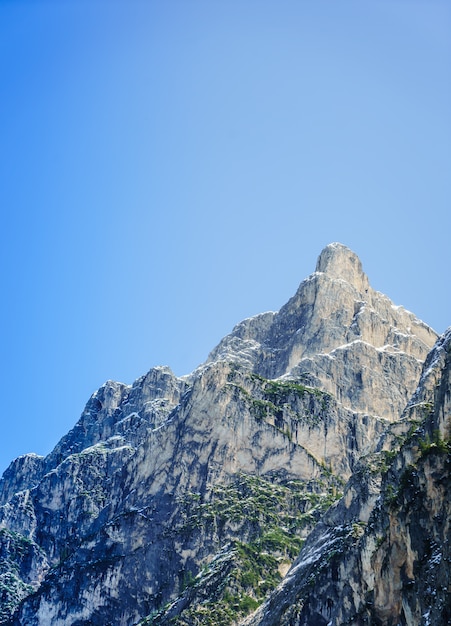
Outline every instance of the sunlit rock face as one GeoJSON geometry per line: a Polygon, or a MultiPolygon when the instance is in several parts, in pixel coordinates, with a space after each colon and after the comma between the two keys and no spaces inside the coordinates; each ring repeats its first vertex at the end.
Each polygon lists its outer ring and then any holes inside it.
{"type": "Polygon", "coordinates": [[[451,571],[449,565],[451,557],[451,506],[449,498],[451,481],[451,328],[437,343],[426,361],[419,386],[398,423],[391,426],[381,439],[376,451],[364,459],[347,484],[343,498],[328,511],[307,540],[298,558],[280,585],[257,611],[243,622],[247,626],[306,625],[315,624],[335,626],[343,624],[356,625],[446,625],[451,623],[451,571]]]}
{"type": "Polygon", "coordinates": [[[316,385],[330,392],[341,402],[353,410],[396,420],[417,384],[421,366],[436,338],[434,331],[411,313],[391,302],[387,297],[371,288],[357,256],[342,244],[334,243],[324,248],[318,260],[315,272],[301,283],[296,293],[280,311],[251,318],[237,325],[231,334],[223,339],[210,355],[210,360],[239,358],[242,363],[269,378],[284,376],[298,378],[309,373],[316,385]],[[401,386],[392,385],[395,378],[403,381],[401,386]]]}
{"type": "MultiPolygon", "coordinates": [[[[188,376],[179,379],[166,367],[154,368],[131,385],[109,381],[91,396],[78,422],[45,459],[31,454],[13,461],[0,482],[0,530],[4,543],[0,581],[1,623],[18,625],[145,624],[235,624],[247,618],[257,623],[291,624],[289,614],[304,619],[326,619],[369,608],[361,598],[372,595],[375,619],[385,619],[379,607],[398,606],[405,579],[400,572],[397,595],[377,580],[373,542],[382,550],[385,539],[371,539],[370,522],[375,516],[382,489],[387,491],[385,474],[396,460],[400,443],[423,416],[419,408],[431,405],[443,364],[436,350],[426,359],[437,338],[428,326],[371,288],[357,256],[342,244],[331,244],[322,251],[314,273],[301,283],[295,295],[277,312],[264,313],[241,322],[212,352],[206,362],[188,376]],[[325,604],[327,611],[315,606],[298,590],[314,584],[336,563],[325,604]],[[362,581],[359,587],[349,573],[346,594],[337,582],[351,567],[338,560],[342,546],[349,546],[348,563],[359,563],[362,581]],[[366,552],[360,558],[357,548],[367,540],[366,552]],[[413,393],[415,401],[402,413],[413,393]]],[[[381,560],[402,558],[393,550],[381,560]]],[[[401,531],[396,544],[408,541],[401,531]]]]}

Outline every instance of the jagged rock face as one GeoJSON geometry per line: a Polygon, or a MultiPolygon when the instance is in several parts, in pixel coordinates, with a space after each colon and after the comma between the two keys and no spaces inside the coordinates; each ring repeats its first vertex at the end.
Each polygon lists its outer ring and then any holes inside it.
{"type": "Polygon", "coordinates": [[[416,387],[423,362],[436,339],[436,334],[429,327],[403,308],[395,306],[387,297],[371,288],[358,258],[351,250],[340,244],[331,244],[324,249],[318,260],[315,273],[302,282],[296,294],[278,313],[268,313],[242,322],[211,352],[210,359],[239,360],[267,378],[286,376],[298,377],[302,374],[311,373],[316,384],[329,391],[353,410],[396,420],[416,387]],[[403,381],[401,388],[392,385],[393,377],[403,381]]]}
{"type": "Polygon", "coordinates": [[[5,471],[0,481],[0,505],[6,504],[16,493],[25,489],[31,485],[36,485],[42,477],[44,473],[44,458],[35,454],[26,454],[15,459],[5,471]]]}
{"type": "MultiPolygon", "coordinates": [[[[254,609],[283,578],[284,585],[271,602],[290,597],[296,606],[299,564],[284,578],[307,535],[306,551],[320,555],[323,539],[340,546],[345,538],[353,555],[355,540],[346,539],[349,527],[370,520],[381,486],[381,471],[368,472],[361,458],[373,451],[381,459],[407,431],[417,411],[412,407],[408,417],[395,421],[417,384],[424,360],[437,335],[423,323],[371,288],[356,255],[340,244],[331,244],[320,254],[315,273],[302,283],[294,297],[277,313],[266,313],[244,321],[211,353],[207,362],[186,378],[176,378],[168,368],[155,368],[130,386],[109,381],[91,396],[78,422],[46,458],[28,455],[13,462],[1,480],[0,530],[30,546],[25,568],[13,548],[4,560],[4,573],[16,581],[6,593],[3,623],[32,626],[167,624],[233,624],[254,609]],[[345,480],[351,477],[343,502],[320,524],[320,516],[341,494],[345,480]]],[[[438,367],[437,356],[429,358],[414,405],[424,407],[435,386],[430,382],[438,367]]]]}
{"type": "Polygon", "coordinates": [[[437,343],[426,362],[420,384],[400,423],[382,439],[380,450],[355,473],[348,485],[342,500],[328,512],[307,541],[297,561],[267,602],[245,621],[246,626],[305,625],[315,624],[337,626],[342,624],[388,626],[447,625],[451,620],[451,572],[449,566],[451,555],[451,505],[448,497],[451,481],[451,328],[437,343]]]}
{"type": "Polygon", "coordinates": [[[48,564],[44,551],[32,541],[3,527],[0,531],[0,621],[8,620],[12,612],[20,601],[38,588],[48,570],[48,564]]]}
{"type": "MultiPolygon", "coordinates": [[[[164,605],[175,593],[183,591],[183,575],[195,577],[202,562],[206,564],[227,545],[231,543],[230,568],[237,570],[240,557],[236,542],[255,542],[267,525],[280,519],[282,505],[270,499],[277,493],[286,503],[285,516],[294,520],[301,507],[311,511],[305,520],[275,540],[280,561],[287,564],[294,556],[292,543],[298,548],[324,506],[320,504],[334,497],[340,488],[340,480],[286,429],[288,421],[305,432],[323,428],[334,416],[338,426],[340,409],[332,399],[318,390],[295,384],[272,383],[222,362],[204,369],[163,424],[150,429],[138,447],[107,448],[97,444],[77,453],[71,454],[29,491],[32,505],[28,520],[24,509],[19,524],[45,551],[53,567],[35,596],[22,604],[15,623],[40,624],[64,624],[90,620],[91,624],[117,623],[130,624],[164,605]],[[238,505],[245,492],[248,502],[246,511],[238,505]],[[254,477],[261,477],[257,485],[248,483],[254,477]],[[270,520],[263,523],[272,505],[270,520]],[[252,522],[247,515],[251,509],[252,522]]],[[[3,510],[4,522],[11,528],[18,517],[12,515],[12,507],[6,505],[3,510]]],[[[346,449],[347,434],[337,427],[337,444],[346,449]]],[[[272,565],[275,582],[281,564],[274,556],[272,565]]],[[[348,467],[350,462],[339,458],[340,465],[348,467]]],[[[16,495],[15,510],[20,506],[16,495]]],[[[349,416],[342,412],[343,422],[349,416]]]]}
{"type": "Polygon", "coordinates": [[[118,447],[118,443],[136,446],[149,428],[155,428],[167,419],[168,414],[178,403],[186,387],[185,381],[175,377],[168,367],[158,367],[150,370],[148,374],[138,379],[131,387],[114,381],[108,381],[90,398],[80,419],[74,428],[59,443],[46,460],[46,471],[50,470],[69,454],[81,451],[100,442],[107,446],[118,447]]]}

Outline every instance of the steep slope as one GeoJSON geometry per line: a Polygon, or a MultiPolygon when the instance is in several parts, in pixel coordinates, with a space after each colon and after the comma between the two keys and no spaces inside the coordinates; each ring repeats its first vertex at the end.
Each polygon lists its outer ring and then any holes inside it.
{"type": "Polygon", "coordinates": [[[416,388],[424,359],[437,337],[430,328],[371,288],[356,255],[340,244],[331,244],[320,255],[315,272],[301,284],[295,296],[277,313],[267,313],[242,322],[213,350],[207,362],[186,378],[176,378],[168,368],[155,368],[130,386],[109,381],[91,397],[78,423],[45,459],[31,454],[14,461],[1,480],[0,527],[7,543],[0,569],[0,590],[5,624],[50,625],[89,624],[230,624],[253,610],[280,582],[324,511],[338,498],[362,455],[370,452],[416,388]],[[27,568],[14,544],[28,543],[27,568]]]}
{"type": "Polygon", "coordinates": [[[451,486],[451,328],[438,341],[426,362],[419,386],[396,427],[391,428],[381,440],[378,451],[365,461],[349,482],[342,500],[326,514],[308,539],[296,561],[284,580],[267,601],[254,615],[243,622],[247,626],[303,625],[336,626],[344,624],[359,626],[369,625],[444,626],[451,622],[451,533],[450,529],[451,505],[448,497],[451,486]]]}
{"type": "Polygon", "coordinates": [[[266,378],[287,377],[299,377],[308,373],[315,384],[332,393],[341,402],[354,410],[396,420],[404,408],[417,383],[421,366],[436,338],[436,334],[429,327],[403,308],[395,305],[384,295],[372,289],[357,256],[342,244],[334,243],[324,249],[318,259],[315,272],[301,283],[296,293],[278,313],[267,313],[241,322],[211,353],[209,360],[238,360],[266,378]],[[402,380],[401,387],[391,384],[394,378],[402,380]]]}

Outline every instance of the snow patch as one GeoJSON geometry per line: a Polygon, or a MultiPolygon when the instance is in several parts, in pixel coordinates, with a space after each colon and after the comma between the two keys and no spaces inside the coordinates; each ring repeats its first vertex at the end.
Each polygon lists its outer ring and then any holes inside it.
{"type": "Polygon", "coordinates": [[[327,531],[325,534],[321,536],[320,541],[313,545],[311,549],[305,554],[299,562],[294,564],[290,571],[289,576],[291,576],[301,569],[319,560],[324,553],[339,540],[339,538],[336,533],[344,528],[342,526],[338,526],[332,531],[327,531]]]}

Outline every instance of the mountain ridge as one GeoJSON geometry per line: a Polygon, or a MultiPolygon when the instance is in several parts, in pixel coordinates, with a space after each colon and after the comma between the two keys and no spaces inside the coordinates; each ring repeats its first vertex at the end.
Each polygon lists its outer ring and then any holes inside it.
{"type": "MultiPolygon", "coordinates": [[[[153,368],[130,385],[107,380],[90,398],[78,422],[46,458],[28,454],[13,461],[0,480],[0,525],[3,567],[0,571],[1,623],[57,626],[64,624],[231,624],[240,621],[267,598],[278,598],[276,587],[284,580],[304,541],[321,530],[320,518],[361,469],[364,459],[378,454],[377,445],[394,446],[392,432],[404,432],[402,413],[411,398],[431,384],[428,372],[439,368],[430,351],[437,339],[436,333],[412,314],[372,289],[357,256],[342,244],[334,243],[322,250],[314,273],[301,282],[294,296],[277,312],[268,312],[242,321],[212,350],[205,363],[185,377],[176,377],[167,366],[153,368]],[[26,546],[27,559],[17,557],[26,546]]],[[[348,486],[344,496],[357,503],[359,496],[348,486]]]]}

